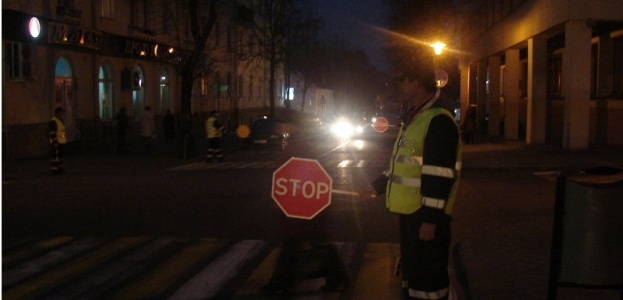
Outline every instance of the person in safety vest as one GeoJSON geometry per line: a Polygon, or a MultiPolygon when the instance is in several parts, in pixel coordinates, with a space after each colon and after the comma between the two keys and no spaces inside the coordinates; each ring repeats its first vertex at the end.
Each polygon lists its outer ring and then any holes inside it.
{"type": "Polygon", "coordinates": [[[399,220],[401,254],[399,272],[402,278],[403,299],[448,299],[449,289],[448,258],[451,238],[450,231],[451,214],[459,181],[461,161],[461,147],[460,132],[447,103],[440,94],[433,71],[422,67],[420,69],[404,72],[396,78],[402,97],[411,108],[404,116],[398,136],[394,146],[389,168],[383,176],[373,182],[377,194],[385,193],[387,207],[390,212],[398,214],[399,220]]]}
{"type": "Polygon", "coordinates": [[[206,163],[212,162],[215,157],[219,162],[223,162],[224,159],[221,147],[221,141],[223,126],[220,122],[218,118],[220,114],[218,111],[212,111],[205,124],[208,143],[208,151],[206,159],[206,163]]]}
{"type": "Polygon", "coordinates": [[[63,164],[64,160],[65,146],[67,142],[66,133],[66,129],[62,118],[65,110],[59,107],[55,109],[54,115],[48,123],[49,130],[50,156],[50,168],[51,174],[59,174],[63,173],[63,164]]]}

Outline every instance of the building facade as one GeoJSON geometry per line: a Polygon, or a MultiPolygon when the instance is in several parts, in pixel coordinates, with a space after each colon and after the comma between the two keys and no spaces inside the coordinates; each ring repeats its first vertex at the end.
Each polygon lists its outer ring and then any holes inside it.
{"type": "MultiPolygon", "coordinates": [[[[151,106],[158,120],[169,109],[175,114],[180,112],[181,79],[180,72],[181,65],[195,43],[190,32],[188,9],[182,1],[164,0],[100,0],[74,1],[11,0],[3,2],[3,57],[2,88],[3,158],[18,158],[45,155],[47,151],[47,124],[56,107],[64,107],[68,141],[88,140],[101,141],[112,140],[114,117],[121,107],[126,107],[136,129],[144,107],[151,106]]],[[[266,111],[269,105],[268,64],[265,60],[248,64],[241,48],[249,46],[250,27],[244,23],[252,22],[255,1],[235,1],[220,1],[217,9],[218,19],[207,43],[204,60],[198,68],[205,71],[197,77],[193,87],[191,108],[192,114],[201,117],[211,110],[222,110],[232,126],[266,111]]],[[[279,71],[275,87],[277,95],[284,95],[283,72],[279,71]]],[[[276,105],[283,106],[282,96],[276,105]]],[[[133,130],[133,134],[139,134],[141,130],[133,130]]]]}
{"type": "Polygon", "coordinates": [[[586,149],[592,143],[623,144],[623,123],[619,122],[623,117],[623,0],[481,0],[477,1],[461,1],[462,5],[474,13],[465,27],[470,29],[461,49],[470,49],[460,54],[461,88],[461,107],[464,112],[469,105],[476,104],[478,108],[479,130],[492,136],[502,136],[508,139],[524,140],[528,143],[559,142],[564,149],[586,149]]]}

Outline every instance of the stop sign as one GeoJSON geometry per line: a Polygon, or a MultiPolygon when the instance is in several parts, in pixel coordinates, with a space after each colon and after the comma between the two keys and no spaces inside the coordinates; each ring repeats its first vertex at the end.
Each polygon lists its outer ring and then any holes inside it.
{"type": "Polygon", "coordinates": [[[331,203],[331,195],[332,179],[320,164],[316,160],[310,159],[292,157],[273,173],[273,178],[271,196],[287,216],[292,218],[309,219],[313,218],[331,203]]]}
{"type": "Polygon", "coordinates": [[[387,130],[389,125],[388,120],[384,117],[376,117],[376,119],[373,125],[374,130],[381,133],[386,131],[387,130]]]}

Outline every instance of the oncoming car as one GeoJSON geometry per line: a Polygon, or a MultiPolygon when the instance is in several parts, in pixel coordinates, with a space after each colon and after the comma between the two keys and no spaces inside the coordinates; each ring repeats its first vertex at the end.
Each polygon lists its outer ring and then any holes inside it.
{"type": "Polygon", "coordinates": [[[290,135],[285,122],[274,119],[259,119],[252,124],[250,136],[255,149],[285,149],[288,143],[288,139],[290,135]]]}
{"type": "Polygon", "coordinates": [[[367,125],[364,120],[354,120],[342,117],[343,118],[339,118],[332,123],[330,127],[330,132],[336,137],[340,139],[349,139],[358,137],[364,134],[366,129],[367,125]]]}

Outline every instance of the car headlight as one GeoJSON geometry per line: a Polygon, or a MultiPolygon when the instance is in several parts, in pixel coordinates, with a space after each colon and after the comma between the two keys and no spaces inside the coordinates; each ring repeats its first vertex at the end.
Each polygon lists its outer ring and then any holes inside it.
{"type": "Polygon", "coordinates": [[[349,122],[344,120],[340,120],[335,123],[331,126],[331,133],[340,138],[349,138],[353,136],[355,132],[355,127],[349,122]]]}

